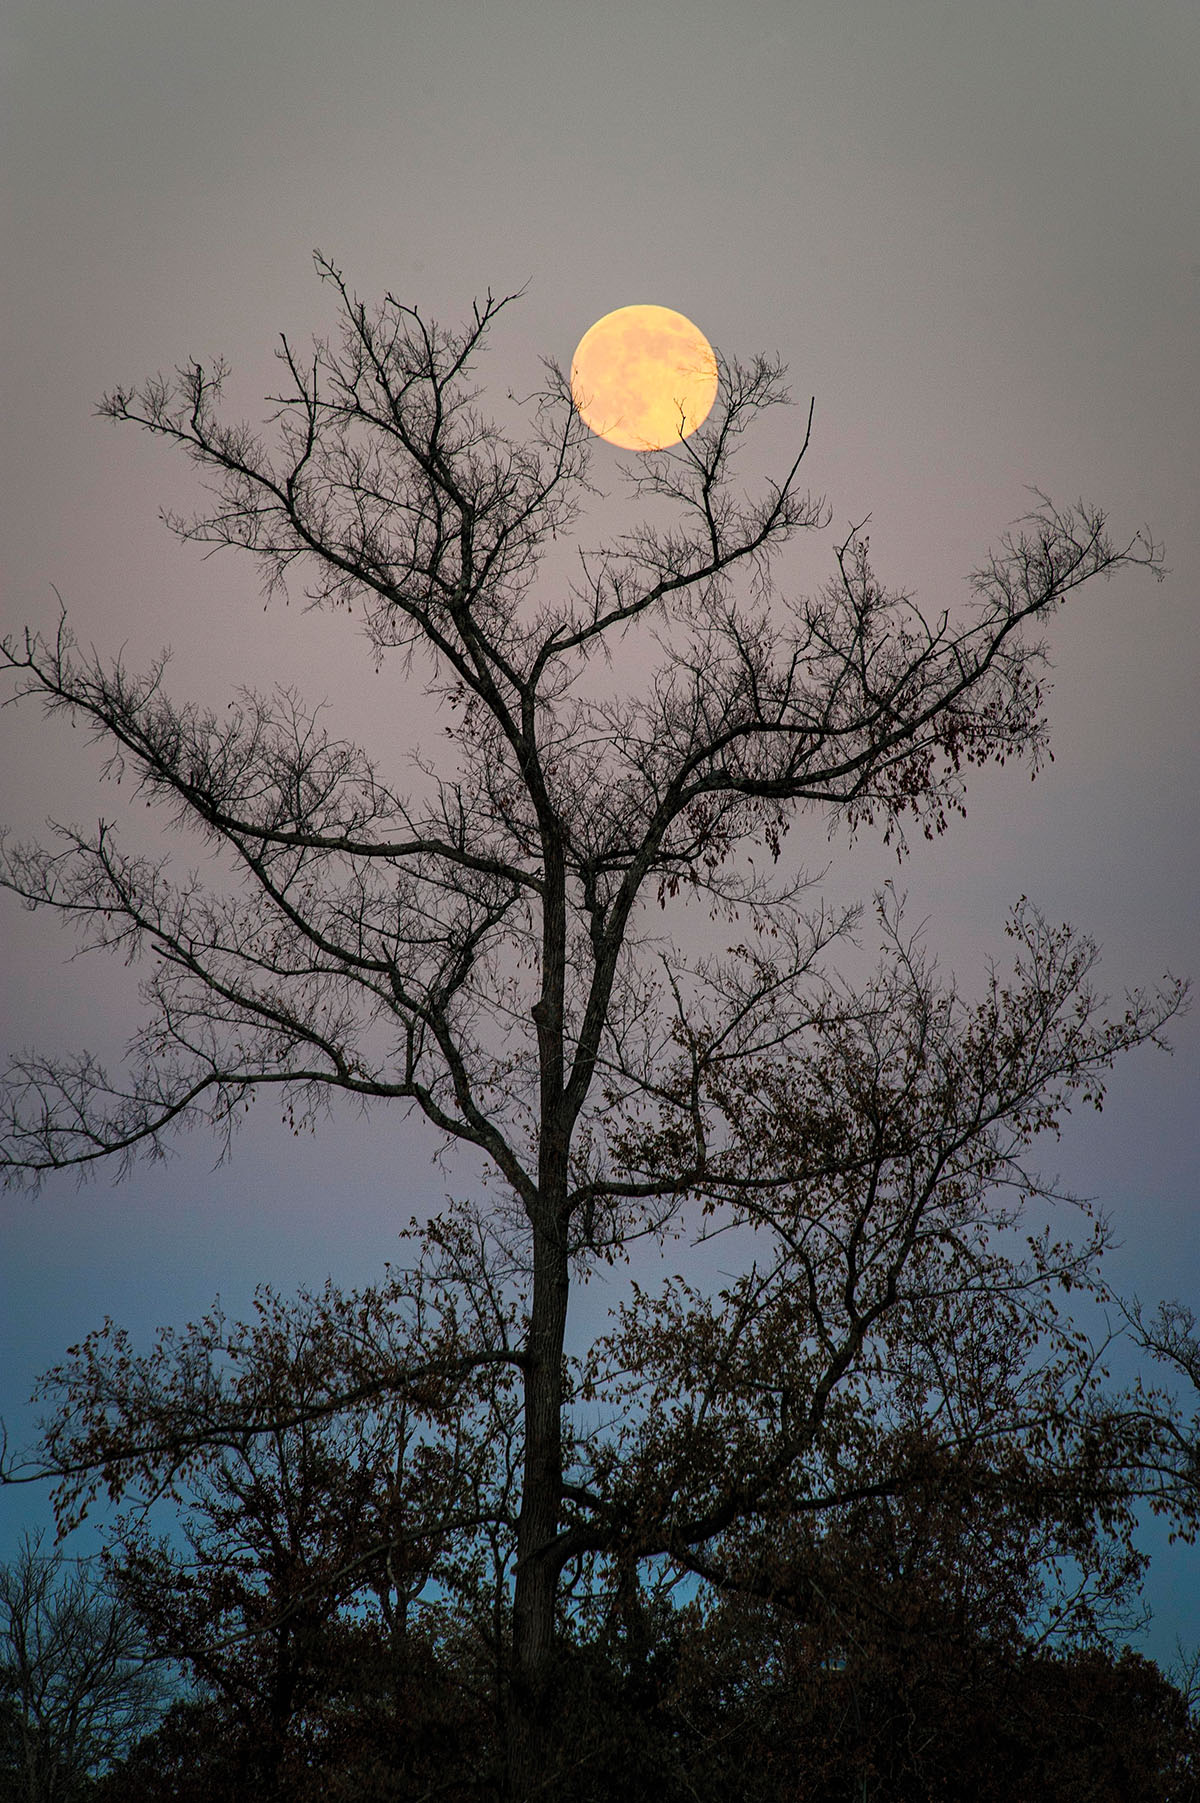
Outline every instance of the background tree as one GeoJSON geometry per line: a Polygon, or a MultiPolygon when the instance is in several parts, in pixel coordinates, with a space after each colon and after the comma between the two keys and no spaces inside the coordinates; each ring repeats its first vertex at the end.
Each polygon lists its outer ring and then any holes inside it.
{"type": "MultiPolygon", "coordinates": [[[[378,1288],[344,1295],[332,1285],[285,1303],[264,1286],[257,1292],[253,1324],[230,1323],[218,1306],[183,1332],[165,1329],[150,1355],[135,1355],[127,1334],[109,1321],[40,1381],[42,1397],[57,1397],[58,1415],[47,1422],[45,1452],[60,1478],[54,1499],[60,1522],[79,1521],[104,1481],[110,1501],[122,1506],[106,1529],[105,1557],[117,1593],[157,1655],[181,1665],[213,1705],[182,1705],[158,1739],[152,1758],[179,1759],[191,1747],[197,1796],[295,1796],[332,1757],[351,1757],[342,1717],[363,1733],[363,1717],[381,1709],[389,1722],[393,1790],[418,1790],[414,1761],[430,1735],[428,1704],[412,1707],[411,1689],[420,1680],[461,1695],[458,1729],[483,1707],[495,1715],[508,1639],[498,1624],[506,1602],[519,1459],[519,1410],[505,1347],[517,1324],[514,1303],[500,1289],[500,1263],[454,1211],[407,1238],[420,1246],[414,1265],[378,1288]],[[146,1518],[156,1504],[171,1504],[175,1531],[154,1533],[146,1518]],[[445,1660],[435,1672],[430,1649],[452,1639],[454,1683],[445,1660]]],[[[163,1775],[152,1763],[149,1749],[138,1760],[140,1784],[163,1775]]],[[[460,1762],[466,1755],[461,1731],[449,1751],[460,1762]]]]}
{"type": "Polygon", "coordinates": [[[1178,1383],[1181,1378],[1186,1387],[1182,1398],[1176,1388],[1137,1385],[1143,1435],[1140,1465],[1156,1513],[1171,1515],[1177,1535],[1193,1542],[1200,1522],[1200,1326],[1194,1310],[1179,1300],[1162,1302],[1150,1318],[1137,1299],[1122,1307],[1133,1339],[1178,1383]]]}
{"type": "Polygon", "coordinates": [[[1168,1803],[1195,1794],[1200,1743],[1184,1697],[1148,1659],[1099,1647],[1004,1645],[985,1640],[846,1643],[831,1656],[820,1654],[804,1624],[737,1602],[722,1605],[699,1636],[688,1636],[676,1707],[700,1745],[695,1796],[743,1795],[757,1803],[802,1797],[809,1803],[843,1803],[846,1798],[922,1803],[934,1798],[978,1797],[988,1803],[1041,1795],[1111,1803],[1168,1803]]]}
{"type": "MultiPolygon", "coordinates": [[[[88,724],[143,795],[231,858],[243,881],[234,892],[171,877],[168,861],[123,851],[112,825],[60,831],[54,847],[9,846],[0,878],[24,900],[77,921],[86,943],[149,958],[145,1022],[122,1078],[87,1056],[61,1063],[26,1054],[12,1064],[3,1158],[11,1178],[160,1151],[173,1128],[201,1116],[226,1135],[253,1094],[268,1086],[303,1115],[332,1093],[419,1110],[453,1142],[476,1149],[501,1177],[529,1288],[521,1335],[500,1354],[521,1383],[522,1437],[512,1594],[507,1780],[514,1798],[545,1786],[558,1599],[567,1567],[626,1538],[603,1497],[569,1477],[564,1339],[573,1272],[668,1223],[690,1198],[790,1194],[835,1177],[843,1160],[830,1130],[801,1170],[756,1166],[740,1181],[725,1151],[722,1087],[738,1067],[761,1070],[830,1020],[870,1017],[825,976],[822,958],[853,917],[801,906],[806,879],[770,883],[743,855],[757,842],[773,855],[799,807],[903,843],[905,820],[932,835],[961,803],[964,765],[1043,754],[1036,629],[1069,593],[1094,576],[1160,561],[1148,538],[1114,546],[1100,511],[1041,506],[972,577],[972,607],[928,621],[876,581],[858,530],[838,548],[836,574],[817,599],[788,600],[774,590],[771,558],[792,535],[827,524],[828,511],[796,486],[809,435],[785,473],[750,498],[734,483],[733,460],[747,425],[787,397],[777,364],[722,361],[720,400],[703,429],[673,451],[640,459],[629,480],[653,518],[608,550],[583,554],[575,582],[534,598],[538,562],[586,495],[587,438],[557,371],[535,410],[532,442],[517,442],[481,418],[468,385],[470,366],[503,304],[489,298],[459,333],[437,329],[391,297],[371,313],[320,258],[341,303],[341,339],[302,361],[285,340],[274,447],[217,414],[224,369],[193,366],[108,397],[103,411],[182,445],[213,482],[215,509],[174,526],[183,537],[248,551],[273,586],[303,567],[316,603],[357,609],[377,659],[424,663],[431,692],[455,713],[456,764],[410,801],[354,745],[332,739],[296,696],[247,696],[222,715],[170,703],[161,662],[143,677],[79,652],[66,629],[5,644],[21,692],[88,724]],[[645,904],[687,891],[749,924],[749,941],[731,957],[691,963],[649,938],[645,904]],[[660,647],[642,688],[607,698],[582,687],[588,660],[631,631],[660,647]]],[[[650,1525],[631,1550],[700,1545],[801,1467],[811,1432],[840,1414],[843,1383],[890,1303],[890,1283],[821,1341],[806,1427],[788,1419],[749,1491],[728,1482],[650,1525]]],[[[1043,946],[1019,1004],[1052,1036],[1082,1010],[1073,1080],[1087,1081],[1121,1049],[1154,1035],[1179,997],[1134,999],[1124,1020],[1097,1028],[1090,999],[1054,980],[1056,952],[1043,946]]]]}
{"type": "Polygon", "coordinates": [[[62,1551],[41,1552],[41,1537],[26,1537],[14,1562],[0,1569],[0,1703],[3,1707],[0,1774],[4,1795],[20,1803],[71,1803],[88,1793],[91,1778],[126,1753],[165,1708],[170,1686],[161,1668],[149,1662],[145,1641],[133,1612],[114,1597],[110,1589],[79,1567],[68,1574],[62,1551]]]}

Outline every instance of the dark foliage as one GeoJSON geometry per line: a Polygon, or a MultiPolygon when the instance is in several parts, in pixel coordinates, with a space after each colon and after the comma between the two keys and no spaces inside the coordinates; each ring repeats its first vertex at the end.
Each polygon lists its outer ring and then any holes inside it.
{"type": "MultiPolygon", "coordinates": [[[[564,1638],[556,1662],[557,1717],[546,1797],[564,1803],[847,1803],[1012,1803],[1048,1797],[1068,1803],[1193,1803],[1200,1794],[1200,1734],[1181,1695],[1152,1663],[1132,1653],[910,1641],[831,1661],[812,1658],[808,1637],[719,1612],[703,1624],[695,1611],[663,1606],[588,1643],[564,1638]]],[[[409,1803],[424,1798],[469,1803],[496,1797],[502,1754],[497,1717],[464,1683],[452,1649],[413,1639],[400,1658],[371,1634],[349,1633],[329,1654],[327,1698],[294,1736],[282,1765],[268,1773],[251,1732],[216,1701],[182,1703],[94,1793],[94,1803],[229,1803],[276,1796],[294,1803],[409,1803]]]]}

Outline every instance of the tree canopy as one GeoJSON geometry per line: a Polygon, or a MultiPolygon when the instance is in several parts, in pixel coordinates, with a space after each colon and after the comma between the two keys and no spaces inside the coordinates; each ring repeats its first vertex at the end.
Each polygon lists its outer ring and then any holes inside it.
{"type": "Polygon", "coordinates": [[[258,1339],[215,1318],[139,1360],[110,1323],[49,1380],[61,1402],[44,1449],[69,1513],[97,1484],[155,1494],[233,1448],[252,1476],[207,1468],[241,1509],[263,1445],[347,1415],[365,1488],[335,1535],[341,1567],[305,1564],[304,1597],[335,1590],[357,1558],[391,1574],[393,1603],[413,1575],[469,1571],[494,1599],[505,1795],[522,1800],[554,1783],[555,1682],[569,1615],[657,1570],[795,1614],[913,1606],[889,1577],[913,1495],[1000,1499],[995,1557],[1021,1559],[1012,1524],[1039,1524],[1045,1554],[1008,1621],[1045,1609],[1085,1625],[1128,1590],[1118,1435],[1090,1346],[1055,1313],[1054,1294],[1097,1281],[1103,1224],[1060,1227],[1069,1205],[1029,1165],[1030,1148],[1072,1102],[1097,1103],[1114,1057],[1161,1034],[1184,987],[1131,996],[1111,1017],[1091,984],[1095,947],[1021,898],[1010,919],[1014,967],[967,1001],[939,972],[890,894],[876,899],[879,969],[857,985],[838,973],[836,954],[860,928],[782,848],[799,812],[895,842],[943,832],[962,803],[969,766],[1045,756],[1041,634],[1053,612],[1090,579],[1162,564],[1148,534],[1114,542],[1101,509],[1038,502],[970,576],[964,603],[929,614],[876,579],[861,526],[836,546],[830,580],[811,598],[785,589],[778,559],[790,539],[829,526],[830,508],[799,488],[815,408],[786,470],[745,489],[738,462],[749,427],[789,398],[778,362],[719,357],[719,400],[700,432],[623,470],[646,523],[580,555],[572,579],[546,575],[544,555],[599,500],[589,480],[590,440],[553,365],[520,439],[487,420],[472,384],[475,361],[508,302],[490,297],[453,331],[391,297],[369,310],[323,257],[341,332],[303,356],[285,339],[266,432],[222,418],[223,366],[191,365],[108,396],[101,411],[184,448],[206,481],[212,503],[175,532],[250,557],[269,591],[300,581],[315,606],[344,610],[397,684],[423,680],[452,728],[452,756],[417,748],[423,783],[412,794],[294,692],[243,693],[220,712],[170,700],[165,657],[140,674],[77,646],[67,626],[4,641],[18,693],[86,726],[149,805],[202,839],[213,879],[125,848],[116,823],[56,828],[47,845],[4,843],[0,883],[142,967],[145,1017],[121,1074],[91,1056],[16,1055],[6,1076],[2,1167],[11,1182],[163,1153],[178,1127],[200,1118],[227,1141],[253,1095],[273,1090],[296,1119],[334,1095],[421,1114],[452,1143],[476,1149],[500,1187],[425,1228],[412,1266],[364,1296],[308,1298],[299,1359],[268,1304],[258,1339]],[[571,1286],[599,1262],[670,1229],[752,1234],[751,1266],[714,1298],[678,1277],[630,1300],[585,1360],[564,1357],[571,1286]],[[696,952],[679,915],[695,896],[733,931],[728,950],[696,952]],[[620,640],[637,644],[640,680],[606,693],[587,673],[620,640]],[[1050,1575],[1073,1558],[1092,1580],[1072,1602],[1050,1575]],[[1022,1254],[1011,1250],[1029,1209],[1043,1211],[1022,1254]]]}

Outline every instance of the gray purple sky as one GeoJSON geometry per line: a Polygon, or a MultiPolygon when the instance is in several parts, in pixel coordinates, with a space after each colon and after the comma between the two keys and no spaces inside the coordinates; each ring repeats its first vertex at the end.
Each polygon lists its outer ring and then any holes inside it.
{"type": "MultiPolygon", "coordinates": [[[[346,621],[261,602],[251,567],[176,544],[155,511],[199,503],[192,470],[143,436],[92,417],[100,392],[192,356],[228,355],[233,409],[261,418],[279,330],[302,342],[334,321],[309,259],[319,245],[369,301],[388,291],[452,322],[484,291],[529,290],[502,318],[479,376],[500,397],[536,386],[542,355],[567,363],[582,331],[613,307],[647,300],[684,311],[728,354],[780,353],[817,412],[807,480],[833,503],[833,525],[779,566],[784,587],[811,589],[827,577],[835,539],[867,513],[878,575],[936,611],[964,598],[964,576],[1030,502],[1025,485],[1107,507],[1116,537],[1150,524],[1173,572],[1161,587],[1135,573],[1086,590],[1051,626],[1053,764],[1032,787],[1024,771],[988,771],[971,786],[968,819],[899,870],[878,845],[835,846],[830,885],[847,900],[894,874],[944,962],[971,983],[1021,893],[1100,940],[1105,988],[1200,972],[1198,304],[1200,300],[1200,14],[1191,0],[662,0],[550,7],[542,1],[8,0],[0,27],[0,164],[5,172],[2,512],[3,626],[54,624],[58,586],[80,638],[139,664],[171,644],[173,693],[219,706],[237,683],[292,682],[380,752],[406,752],[429,713],[393,670],[378,677],[346,621]]],[[[298,1141],[261,1108],[221,1169],[202,1133],[120,1185],[52,1181],[39,1197],[0,1200],[0,1408],[18,1442],[30,1435],[33,1378],[108,1313],[146,1343],[154,1325],[196,1318],[216,1293],[237,1313],[256,1286],[372,1282],[405,1222],[455,1188],[418,1128],[341,1116],[298,1141]]],[[[1144,1051],[1115,1074],[1104,1113],[1074,1122],[1042,1163],[1109,1209],[1120,1242],[1109,1275],[1127,1293],[1199,1303],[1200,1009],[1174,1027],[1175,1058],[1144,1051]]],[[[118,1048],[136,1018],[135,971],[68,957],[70,941],[0,897],[5,1046],[118,1048]]],[[[79,735],[24,708],[0,712],[0,819],[18,831],[120,811],[79,735]]],[[[1176,1635],[1200,1640],[1200,1549],[1170,1548],[1154,1527],[1147,1650],[1169,1662],[1176,1635]]],[[[50,1513],[41,1490],[0,1494],[0,1557],[50,1513]]],[[[768,422],[754,467],[776,468],[802,419],[768,422]]],[[[595,1287],[583,1296],[575,1331],[585,1338],[607,1305],[595,1287]]],[[[618,455],[599,446],[593,473],[607,483],[618,455]]],[[[810,822],[811,857],[828,857],[821,824],[810,822]]]]}

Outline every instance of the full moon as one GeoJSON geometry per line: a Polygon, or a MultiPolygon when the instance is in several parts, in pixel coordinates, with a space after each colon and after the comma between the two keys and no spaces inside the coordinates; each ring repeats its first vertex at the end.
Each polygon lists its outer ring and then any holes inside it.
{"type": "Polygon", "coordinates": [[[617,309],[598,320],[580,340],[572,360],[571,387],[575,407],[592,432],[621,448],[642,451],[659,450],[682,441],[703,425],[718,391],[716,354],[702,332],[686,316],[665,307],[638,304],[617,309]]]}

